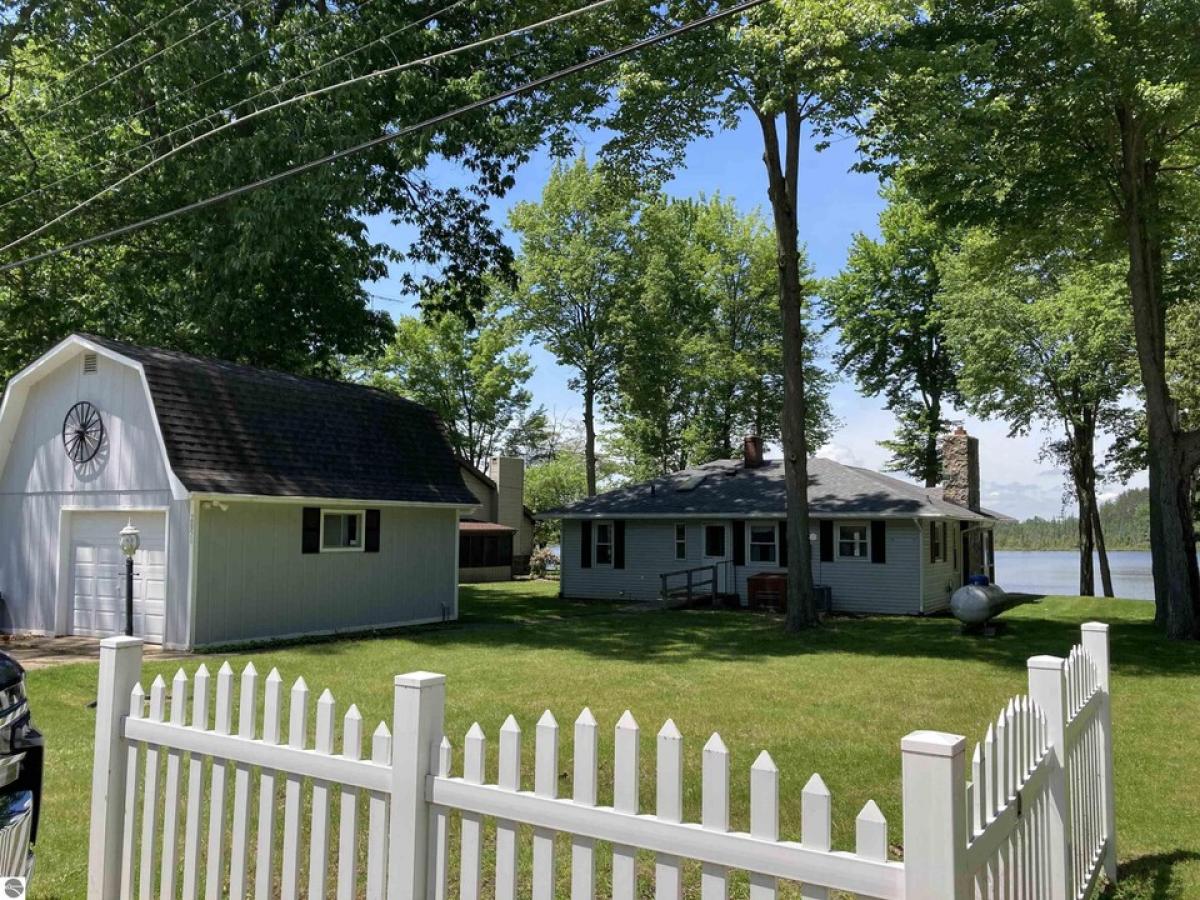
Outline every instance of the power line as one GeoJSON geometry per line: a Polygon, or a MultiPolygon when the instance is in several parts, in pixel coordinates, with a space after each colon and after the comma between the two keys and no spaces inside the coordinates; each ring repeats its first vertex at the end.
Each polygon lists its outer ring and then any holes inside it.
{"type": "Polygon", "coordinates": [[[579,73],[761,5],[769,0],[745,0],[735,6],[700,17],[656,35],[647,37],[508,89],[352,146],[211,196],[144,219],[0,266],[0,273],[140,230],[257,190],[288,178],[304,173],[426,129],[505,100],[530,92],[553,82],[579,73]]]}
{"type": "MultiPolygon", "coordinates": [[[[267,94],[274,94],[288,84],[305,78],[335,63],[410,29],[421,26],[462,4],[467,0],[456,0],[446,6],[417,20],[300,73],[286,78],[278,84],[267,87],[248,97],[187,123],[157,137],[151,138],[136,146],[119,152],[115,158],[127,158],[140,151],[164,142],[199,125],[209,122],[214,116],[223,113],[228,114],[267,94]]],[[[71,142],[76,146],[95,135],[128,122],[162,102],[189,95],[217,79],[228,75],[267,53],[276,51],[326,25],[333,20],[324,20],[316,26],[277,45],[262,50],[233,67],[215,75],[185,90],[153,103],[122,119],[94,130],[71,142]]],[[[105,165],[109,160],[102,159],[66,174],[55,180],[18,196],[0,203],[0,210],[26,199],[42,194],[63,183],[105,165]]],[[[364,0],[355,9],[359,11],[374,0],[364,0]]]]}
{"type": "Polygon", "coordinates": [[[165,15],[143,27],[118,43],[80,65],[63,76],[62,81],[66,82],[84,69],[90,67],[151,29],[156,28],[170,18],[194,5],[200,0],[189,0],[189,2],[174,8],[165,15]]]}
{"type": "MultiPolygon", "coordinates": [[[[119,127],[162,104],[188,96],[212,82],[235,72],[265,55],[278,51],[289,45],[310,35],[322,28],[334,23],[337,17],[351,11],[347,8],[320,20],[309,28],[278,43],[265,47],[234,65],[223,70],[198,83],[193,84],[186,88],[153,101],[144,107],[117,120],[103,125],[77,138],[70,139],[71,145],[78,146],[84,141],[107,130],[119,127]]],[[[374,0],[364,0],[354,8],[355,13],[369,5],[374,0]]],[[[157,142],[169,137],[164,135],[151,141],[157,142]]],[[[207,117],[189,124],[206,121],[207,117]]],[[[138,147],[128,152],[134,152],[142,147],[138,147]]],[[[312,69],[298,77],[309,74],[312,69]]],[[[456,0],[460,4],[464,0],[456,0]]],[[[285,79],[280,85],[287,83],[285,79]]]]}
{"type": "MultiPolygon", "coordinates": [[[[75,104],[127,74],[143,67],[148,63],[234,15],[243,11],[257,0],[247,0],[226,13],[171,44],[158,50],[114,75],[50,109],[26,123],[27,127],[38,123],[50,116],[75,104]]],[[[15,131],[17,126],[13,125],[0,134],[6,134],[15,131]]]]}
{"type": "Polygon", "coordinates": [[[57,216],[0,248],[0,253],[14,249],[116,190],[129,181],[183,151],[208,138],[270,112],[366,81],[393,74],[486,46],[593,11],[616,2],[616,0],[596,0],[588,5],[497,35],[435,53],[419,59],[402,63],[299,94],[251,112],[245,116],[232,118],[218,126],[191,138],[156,157],[57,216]]]}

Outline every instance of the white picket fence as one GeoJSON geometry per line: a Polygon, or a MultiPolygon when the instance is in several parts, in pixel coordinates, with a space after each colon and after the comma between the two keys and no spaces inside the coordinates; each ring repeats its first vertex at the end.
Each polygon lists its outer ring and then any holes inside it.
{"type": "Polygon", "coordinates": [[[101,647],[88,874],[88,898],[325,898],[447,898],[455,856],[459,897],[476,900],[490,879],[497,900],[517,897],[521,836],[531,829],[530,887],[534,900],[552,900],[567,883],[572,900],[597,897],[597,841],[611,846],[611,896],[616,900],[642,897],[650,871],[639,871],[638,851],[654,853],[654,896],[679,900],[684,892],[685,860],[699,862],[702,900],[727,899],[731,871],[748,871],[750,900],[774,900],[781,881],[799,883],[801,898],[823,900],[832,890],[880,900],[1073,900],[1092,896],[1101,873],[1116,878],[1107,625],[1089,623],[1066,659],[1039,655],[1029,660],[1029,694],[1010,701],[974,751],[968,776],[965,737],[918,731],[902,739],[903,861],[888,860],[888,824],[873,801],[857,815],[855,851],[832,849],[831,794],[818,774],[802,789],[800,840],[780,840],[778,770],[764,751],[750,769],[749,832],[731,830],[729,752],[718,734],[708,739],[702,754],[700,822],[683,822],[683,736],[670,720],[655,737],[656,794],[651,815],[639,795],[643,736],[629,711],[615,724],[612,806],[600,806],[598,723],[587,709],[574,721],[572,797],[559,797],[559,725],[549,711],[535,724],[532,791],[522,785],[522,730],[511,715],[498,732],[498,783],[486,783],[487,738],[477,723],[463,737],[461,775],[452,775],[453,746],[444,734],[445,678],[421,671],[395,678],[392,729],[380,723],[364,759],[362,718],[354,705],[345,712],[338,742],[336,700],[325,690],[316,703],[314,746],[309,747],[309,689],[302,678],[291,688],[283,739],[283,680],[274,669],[262,685],[252,663],[241,673],[235,708],[235,674],[226,662],[216,675],[214,715],[209,717],[210,675],[201,665],[190,680],[181,669],[170,686],[156,677],[147,698],[141,685],[142,643],[134,638],[106,638],[101,647]],[[494,871],[483,873],[485,820],[495,822],[494,871]]]}

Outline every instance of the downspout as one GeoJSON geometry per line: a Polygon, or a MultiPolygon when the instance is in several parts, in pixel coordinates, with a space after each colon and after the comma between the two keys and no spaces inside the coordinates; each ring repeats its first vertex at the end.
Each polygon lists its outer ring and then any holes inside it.
{"type": "Polygon", "coordinates": [[[195,645],[195,634],[197,603],[197,580],[198,562],[197,557],[199,518],[199,500],[192,494],[189,499],[189,534],[188,538],[189,554],[187,597],[188,595],[188,632],[185,636],[185,649],[192,650],[195,645]]]}

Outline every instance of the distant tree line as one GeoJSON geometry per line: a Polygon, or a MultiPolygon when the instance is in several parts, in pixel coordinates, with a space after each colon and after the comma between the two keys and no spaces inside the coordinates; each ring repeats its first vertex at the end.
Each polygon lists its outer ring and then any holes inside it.
{"type": "MultiPolygon", "coordinates": [[[[1149,550],[1150,544],[1149,496],[1147,488],[1125,490],[1117,497],[1099,504],[1099,515],[1104,528],[1108,550],[1149,550]]],[[[1076,550],[1078,546],[1078,517],[1073,515],[1052,519],[1035,517],[1015,523],[997,525],[995,532],[997,550],[1076,550]]]]}

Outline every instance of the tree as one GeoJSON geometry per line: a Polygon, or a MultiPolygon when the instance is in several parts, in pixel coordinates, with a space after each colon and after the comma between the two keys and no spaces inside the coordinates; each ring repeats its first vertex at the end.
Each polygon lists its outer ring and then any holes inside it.
{"type": "MultiPolygon", "coordinates": [[[[807,491],[807,458],[810,448],[806,427],[808,398],[805,376],[808,336],[804,310],[807,281],[798,237],[800,148],[807,128],[825,136],[857,110],[852,84],[861,71],[858,63],[865,36],[881,26],[880,4],[867,0],[789,0],[756,8],[743,16],[699,30],[628,62],[620,73],[618,110],[600,122],[618,133],[607,152],[616,169],[662,177],[681,162],[685,150],[694,139],[734,125],[747,112],[761,131],[769,200],[776,241],[776,283],[782,321],[783,406],[780,426],[785,460],[789,571],[786,628],[792,632],[819,622],[811,572],[807,491]]],[[[708,6],[685,0],[647,7],[648,27],[666,27],[685,21],[708,6]]]]}
{"type": "MultiPolygon", "coordinates": [[[[743,435],[754,433],[769,441],[779,441],[783,396],[781,342],[782,330],[774,268],[774,238],[757,213],[741,215],[731,200],[719,197],[675,201],[660,197],[641,208],[635,245],[636,288],[621,308],[616,389],[608,407],[615,427],[607,445],[626,461],[626,473],[636,481],[716,459],[740,456],[743,435]]],[[[808,437],[814,448],[826,440],[834,420],[828,404],[828,378],[810,358],[808,368],[808,437]]]]}
{"type": "Polygon", "coordinates": [[[525,202],[514,205],[508,221],[522,242],[517,262],[518,286],[512,299],[524,329],[551,352],[560,364],[576,370],[568,386],[583,393],[584,455],[588,497],[597,493],[596,406],[612,389],[617,351],[615,313],[629,289],[631,257],[630,245],[635,209],[634,201],[612,180],[581,157],[568,164],[555,164],[538,203],[525,202]]]}
{"type": "Polygon", "coordinates": [[[1001,231],[1009,240],[1036,239],[1046,230],[1079,236],[1076,242],[1111,243],[1120,246],[1146,419],[1156,620],[1171,638],[1200,638],[1200,580],[1193,522],[1193,482],[1200,459],[1200,426],[1185,422],[1167,372],[1169,308],[1190,291],[1196,263],[1191,241],[1200,182],[1200,41],[1196,40],[1194,6],[1159,2],[1129,4],[1106,0],[1061,4],[1012,4],[1002,0],[971,0],[916,9],[907,28],[881,46],[895,76],[877,84],[862,134],[870,166],[889,172],[902,165],[906,183],[947,223],[981,225],[1001,231]]]}
{"type": "MultiPolygon", "coordinates": [[[[525,504],[535,513],[564,506],[587,496],[586,469],[582,454],[571,451],[566,451],[528,467],[525,474],[525,504]]],[[[561,541],[561,522],[557,520],[535,521],[534,540],[536,545],[551,546],[561,541]]]]}
{"type": "Polygon", "coordinates": [[[958,399],[953,359],[946,346],[938,313],[940,277],[937,258],[950,244],[946,233],[903,189],[895,184],[883,192],[889,204],[879,218],[881,240],[875,241],[860,233],[853,240],[844,271],[822,286],[823,305],[838,333],[837,364],[852,374],[860,390],[869,396],[884,396],[887,409],[897,417],[898,425],[894,439],[879,443],[893,453],[888,467],[923,481],[926,486],[936,486],[941,480],[940,436],[949,428],[944,407],[958,399]]]}
{"type": "Polygon", "coordinates": [[[435,410],[448,426],[452,445],[459,456],[481,469],[490,457],[502,451],[508,452],[528,439],[530,431],[544,426],[545,410],[532,407],[532,393],[524,386],[534,371],[527,353],[519,348],[521,337],[513,316],[491,304],[472,327],[459,315],[449,312],[422,317],[404,316],[397,322],[394,339],[380,358],[367,363],[360,376],[375,385],[398,393],[435,410]]]}
{"type": "MultiPolygon", "coordinates": [[[[502,32],[562,8],[551,2],[452,5],[432,15],[434,4],[267,2],[125,0],[118,11],[87,0],[3,0],[0,61],[0,246],[25,234],[147,162],[158,165],[1,259],[2,263],[189,203],[375,136],[393,124],[409,124],[576,60],[595,26],[580,19],[246,119],[255,110],[303,92],[502,32]],[[240,124],[171,157],[166,152],[203,131],[236,119],[240,124]]],[[[136,341],[298,372],[334,373],[340,356],[378,352],[391,337],[388,317],[371,309],[362,284],[384,276],[388,263],[412,263],[406,286],[414,295],[470,312],[483,304],[489,275],[507,270],[512,256],[487,214],[487,202],[510,187],[513,169],[556,123],[537,111],[545,94],[460,119],[239,198],[102,244],[0,274],[0,382],[70,330],[90,330],[136,341]],[[361,215],[386,215],[416,233],[410,246],[389,247],[370,238],[361,215]],[[471,173],[463,187],[441,188],[424,170],[435,155],[461,164],[471,173]]]]}
{"type": "Polygon", "coordinates": [[[1104,595],[1113,595],[1096,489],[1095,438],[1102,429],[1111,431],[1127,416],[1122,402],[1134,376],[1125,356],[1131,339],[1119,264],[1081,260],[1068,252],[1047,253],[1032,259],[1013,257],[995,237],[975,231],[965,238],[960,249],[942,260],[942,322],[950,348],[960,362],[959,385],[968,408],[980,416],[1005,418],[1014,433],[1027,433],[1038,419],[1061,428],[1061,439],[1050,443],[1049,452],[1067,471],[1079,511],[1080,595],[1094,595],[1093,551],[1099,550],[1104,595]]]}

